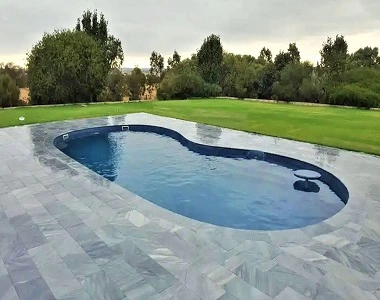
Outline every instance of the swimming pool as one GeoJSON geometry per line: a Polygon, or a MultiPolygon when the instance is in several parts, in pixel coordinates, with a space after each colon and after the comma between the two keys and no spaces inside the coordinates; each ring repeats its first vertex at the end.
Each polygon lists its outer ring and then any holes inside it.
{"type": "Polygon", "coordinates": [[[321,222],[340,211],[348,200],[348,191],[339,179],[320,168],[298,160],[259,151],[215,147],[192,143],[174,131],[160,127],[140,125],[113,126],[76,131],[57,138],[55,144],[59,149],[72,158],[99,174],[151,202],[171,211],[196,220],[220,226],[243,229],[270,230],[297,228],[321,222]],[[317,170],[322,176],[321,180],[316,181],[317,190],[313,192],[306,192],[299,189],[299,182],[293,173],[299,168],[317,170]]]}

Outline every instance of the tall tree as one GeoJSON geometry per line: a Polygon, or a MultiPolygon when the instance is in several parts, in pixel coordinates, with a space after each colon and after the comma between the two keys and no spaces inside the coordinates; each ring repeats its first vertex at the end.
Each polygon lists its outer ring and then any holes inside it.
{"type": "Polygon", "coordinates": [[[321,58],[320,66],[323,72],[334,81],[339,81],[340,75],[345,71],[347,67],[348,53],[348,45],[343,36],[339,36],[337,35],[334,41],[329,36],[325,43],[324,43],[320,52],[321,58]]]}
{"type": "Polygon", "coordinates": [[[368,68],[376,67],[380,67],[380,63],[379,50],[377,47],[372,48],[367,46],[368,47],[361,48],[354,53],[351,57],[351,60],[354,65],[360,67],[370,67],[368,68]]]}
{"type": "Polygon", "coordinates": [[[77,23],[75,29],[78,31],[83,31],[88,34],[92,37],[100,44],[102,48],[104,53],[104,57],[107,62],[108,71],[114,67],[120,67],[124,60],[124,55],[122,47],[120,40],[109,34],[108,29],[108,23],[102,13],[100,13],[100,19],[97,11],[92,12],[88,10],[83,13],[82,18],[78,18],[77,23]]]}
{"type": "Polygon", "coordinates": [[[201,47],[197,53],[197,64],[201,74],[205,81],[209,83],[218,83],[219,79],[220,73],[223,57],[223,48],[219,37],[213,34],[205,39],[201,47]]]}
{"type": "Polygon", "coordinates": [[[164,59],[162,55],[154,51],[151,53],[150,62],[150,66],[149,73],[147,77],[147,81],[148,89],[149,93],[152,95],[155,89],[156,90],[157,89],[159,84],[162,80],[164,73],[164,59]]]}
{"type": "Polygon", "coordinates": [[[181,57],[176,50],[175,50],[172,57],[169,57],[168,62],[168,69],[172,68],[179,64],[181,60],[181,57]]]}
{"type": "Polygon", "coordinates": [[[300,53],[297,46],[296,47],[296,43],[290,43],[289,46],[288,51],[290,58],[293,63],[299,63],[301,59],[300,53]]]}
{"type": "Polygon", "coordinates": [[[149,74],[154,77],[159,81],[161,78],[163,74],[164,70],[164,59],[162,55],[161,54],[154,51],[151,53],[150,62],[150,67],[149,74]]]}
{"type": "Polygon", "coordinates": [[[145,75],[140,68],[136,67],[135,67],[130,74],[127,75],[126,78],[128,88],[130,95],[130,99],[133,100],[137,100],[141,99],[141,98],[145,92],[146,84],[146,77],[145,75]]]}
{"type": "Polygon", "coordinates": [[[272,54],[271,50],[265,47],[264,46],[260,52],[259,59],[260,59],[268,63],[272,62],[272,54]]]}
{"type": "Polygon", "coordinates": [[[274,64],[278,72],[282,71],[288,64],[292,62],[292,58],[290,53],[288,52],[280,51],[276,56],[274,60],[274,64]]]}
{"type": "Polygon", "coordinates": [[[268,64],[264,66],[264,68],[260,70],[258,77],[258,97],[261,99],[271,99],[273,95],[273,90],[272,92],[274,81],[275,83],[276,79],[278,73],[276,69],[276,66],[272,63],[268,63],[268,64]]]}

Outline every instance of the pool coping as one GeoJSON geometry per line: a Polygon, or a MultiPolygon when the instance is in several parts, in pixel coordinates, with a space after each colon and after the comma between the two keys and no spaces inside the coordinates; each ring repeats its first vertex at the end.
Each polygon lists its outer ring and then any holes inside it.
{"type": "MultiPolygon", "coordinates": [[[[247,299],[247,295],[272,298],[286,295],[301,296],[311,299],[329,294],[343,299],[357,295],[365,299],[379,299],[380,277],[380,255],[371,248],[380,245],[380,188],[378,184],[380,177],[380,158],[375,156],[227,129],[142,113],[119,116],[49,123],[1,129],[0,135],[23,135],[26,130],[34,131],[34,141],[30,143],[31,152],[19,157],[10,155],[10,159],[5,161],[8,168],[13,169],[14,160],[23,161],[28,157],[36,163],[41,173],[48,174],[52,181],[64,185],[64,192],[53,196],[55,201],[61,201],[57,195],[66,199],[68,194],[74,195],[80,205],[89,194],[94,195],[101,201],[101,208],[91,212],[103,219],[106,225],[116,228],[115,221],[121,215],[137,233],[151,236],[152,245],[142,244],[140,239],[122,232],[126,238],[174,277],[173,282],[164,289],[157,288],[157,283],[143,277],[153,294],[152,285],[156,293],[154,297],[164,298],[181,294],[203,299],[214,299],[231,296],[237,299],[247,299]],[[187,218],[166,210],[136,195],[109,181],[70,158],[55,147],[53,141],[58,136],[73,130],[100,126],[142,124],[160,126],[175,130],[190,141],[207,145],[246,149],[257,149],[290,157],[316,165],[337,176],[348,188],[350,195],[347,205],[334,216],[318,224],[296,229],[269,231],[241,230],[216,226],[187,218]],[[177,263],[169,263],[156,253],[160,248],[169,250],[172,257],[176,257],[177,263]],[[278,273],[285,265],[289,279],[277,279],[278,273]],[[229,277],[219,281],[212,276],[216,271],[229,277]],[[195,253],[204,253],[200,258],[185,252],[186,245],[195,253]],[[300,284],[294,284],[294,276],[301,280],[300,284]],[[110,205],[118,201],[117,209],[110,205]],[[206,287],[202,285],[201,281],[208,282],[206,287]],[[319,159],[318,153],[325,158],[319,159]],[[263,280],[268,282],[263,286],[263,280]],[[204,270],[205,265],[210,267],[204,270]]],[[[20,188],[8,187],[8,194],[16,198],[24,208],[22,195],[35,186],[25,184],[20,188]]],[[[52,245],[52,249],[67,263],[64,256],[59,253],[59,247],[45,235],[40,225],[36,223],[43,235],[45,243],[36,247],[52,245]]],[[[12,220],[19,216],[12,213],[8,215],[0,195],[0,203],[11,225],[18,231],[12,220]]],[[[56,286],[40,272],[52,293],[56,296],[56,286]]],[[[31,257],[40,251],[34,246],[27,251],[31,257]]],[[[105,238],[105,244],[111,248],[116,246],[105,238]]],[[[34,221],[33,209],[29,212],[26,204],[25,209],[34,221]]],[[[20,288],[14,283],[17,294],[21,298],[20,288]]],[[[81,283],[87,294],[92,295],[85,285],[81,283]]],[[[102,268],[104,262],[93,261],[102,268]]],[[[70,209],[70,201],[63,205],[70,209]]],[[[49,191],[44,182],[38,181],[49,191]]],[[[78,212],[77,216],[81,217],[84,212],[78,212]]],[[[38,199],[39,194],[31,193],[38,199]]],[[[70,233],[71,228],[64,228],[70,233]]],[[[112,276],[106,273],[107,278],[112,276]]]]}

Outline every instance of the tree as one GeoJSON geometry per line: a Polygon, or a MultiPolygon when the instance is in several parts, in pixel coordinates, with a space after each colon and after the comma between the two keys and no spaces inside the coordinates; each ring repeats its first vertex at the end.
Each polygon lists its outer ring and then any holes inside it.
{"type": "Polygon", "coordinates": [[[319,77],[317,71],[313,70],[310,76],[303,78],[302,84],[299,88],[299,93],[300,99],[301,101],[310,102],[314,102],[323,103],[325,100],[325,96],[323,88],[323,82],[322,78],[319,77]]]}
{"type": "Polygon", "coordinates": [[[18,104],[19,99],[20,91],[17,85],[16,86],[16,81],[12,79],[9,75],[10,74],[4,73],[6,74],[0,74],[0,106],[4,108],[5,107],[10,107],[17,106],[18,104]]]}
{"type": "Polygon", "coordinates": [[[213,97],[221,95],[221,89],[219,85],[215,84],[210,84],[204,81],[199,72],[196,66],[192,60],[186,59],[178,64],[177,67],[168,71],[158,89],[157,94],[158,99],[162,100],[177,99],[186,99],[192,97],[213,97]]]}
{"type": "Polygon", "coordinates": [[[310,78],[313,68],[312,64],[305,62],[307,63],[293,63],[286,65],[284,69],[280,73],[279,80],[274,83],[273,88],[273,92],[276,99],[287,101],[302,101],[300,94],[300,88],[305,78],[310,78]]]}
{"type": "Polygon", "coordinates": [[[325,43],[324,43],[322,48],[320,52],[321,58],[320,66],[323,72],[326,73],[329,78],[334,82],[339,82],[341,74],[347,69],[348,51],[348,45],[343,36],[339,36],[337,35],[334,41],[329,36],[325,43]]]}
{"type": "Polygon", "coordinates": [[[172,57],[169,57],[168,62],[168,69],[170,69],[174,67],[180,63],[181,59],[181,57],[176,50],[175,50],[172,57]]]}
{"type": "Polygon", "coordinates": [[[354,53],[351,57],[351,61],[354,66],[361,67],[366,67],[370,68],[375,67],[380,67],[380,63],[379,50],[377,47],[372,48],[367,46],[368,47],[361,48],[354,53]]]}
{"type": "Polygon", "coordinates": [[[276,70],[280,72],[282,70],[290,63],[292,62],[292,58],[290,53],[288,52],[280,51],[276,56],[274,62],[275,68],[276,66],[276,70]]]}
{"type": "Polygon", "coordinates": [[[272,53],[269,48],[263,47],[261,51],[260,52],[259,59],[267,63],[273,62],[272,61],[272,53]]]}
{"type": "Polygon", "coordinates": [[[145,75],[140,68],[136,67],[132,70],[131,74],[126,75],[126,80],[130,96],[130,100],[137,100],[141,99],[141,98],[145,92],[146,88],[146,77],[145,75]]]}
{"type": "Polygon", "coordinates": [[[150,68],[149,73],[152,77],[156,79],[157,83],[161,80],[164,70],[164,59],[162,55],[154,51],[153,51],[150,58],[150,68]]]}
{"type": "Polygon", "coordinates": [[[259,70],[264,67],[248,56],[237,55],[230,53],[224,53],[223,57],[223,61],[221,69],[220,80],[220,85],[223,91],[223,95],[231,97],[246,98],[256,98],[258,94],[258,86],[257,82],[259,70]]]}
{"type": "Polygon", "coordinates": [[[257,83],[258,81],[258,98],[263,99],[271,99],[273,95],[273,90],[272,92],[273,85],[276,80],[277,76],[278,73],[274,64],[272,63],[268,63],[268,64],[264,66],[264,68],[259,71],[258,76],[257,83]]]}
{"type": "Polygon", "coordinates": [[[204,80],[209,83],[219,83],[220,70],[223,58],[223,48],[219,37],[213,34],[206,38],[197,53],[197,64],[201,74],[204,80]]]}
{"type": "Polygon", "coordinates": [[[289,46],[288,51],[290,58],[291,62],[295,63],[299,63],[301,59],[300,53],[297,46],[296,47],[296,43],[290,43],[289,46]]]}
{"type": "Polygon", "coordinates": [[[124,55],[120,40],[109,34],[108,29],[108,23],[102,13],[100,15],[100,20],[96,10],[92,12],[88,10],[83,13],[82,18],[78,18],[76,26],[76,31],[82,31],[86,33],[92,37],[100,44],[102,48],[104,53],[104,57],[107,62],[107,73],[111,68],[116,67],[120,67],[124,60],[124,55]]]}
{"type": "Polygon", "coordinates": [[[164,75],[164,59],[162,55],[154,51],[151,53],[150,62],[150,66],[149,73],[147,77],[147,81],[148,89],[149,93],[152,94],[154,90],[158,88],[158,86],[162,79],[164,75]]]}
{"type": "Polygon", "coordinates": [[[25,88],[27,85],[27,74],[25,69],[10,62],[5,64],[0,64],[0,74],[8,74],[12,79],[16,81],[17,86],[20,88],[25,88]]]}
{"type": "Polygon", "coordinates": [[[51,34],[45,34],[42,39],[33,47],[27,58],[28,80],[30,90],[31,104],[50,104],[74,102],[87,102],[96,101],[104,86],[108,71],[105,65],[104,54],[99,44],[87,34],[83,32],[67,30],[57,31],[51,34]]]}
{"type": "Polygon", "coordinates": [[[108,101],[122,101],[124,97],[128,95],[128,90],[127,85],[126,78],[122,71],[121,70],[117,68],[113,68],[108,74],[106,82],[105,88],[101,94],[100,96],[100,100],[105,102],[108,101]]]}

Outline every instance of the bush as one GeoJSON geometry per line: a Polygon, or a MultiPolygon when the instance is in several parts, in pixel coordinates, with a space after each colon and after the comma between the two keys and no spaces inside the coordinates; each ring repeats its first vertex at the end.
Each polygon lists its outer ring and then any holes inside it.
{"type": "Polygon", "coordinates": [[[213,84],[205,83],[203,89],[202,97],[210,98],[214,98],[220,96],[222,93],[222,89],[219,85],[215,84],[213,84]]]}
{"type": "Polygon", "coordinates": [[[122,101],[124,97],[128,95],[128,90],[126,82],[126,77],[122,72],[120,69],[114,68],[115,69],[111,69],[107,77],[106,82],[106,86],[104,90],[102,92],[99,98],[99,101],[104,101],[102,102],[111,101],[113,102],[118,101],[122,101]]]}
{"type": "Polygon", "coordinates": [[[84,32],[65,30],[63,31],[56,31],[51,34],[45,34],[42,39],[32,49],[27,59],[28,71],[28,77],[30,92],[31,103],[39,105],[44,104],[50,104],[80,102],[89,102],[96,101],[104,87],[108,72],[107,65],[102,48],[93,38],[84,32]]]}
{"type": "Polygon", "coordinates": [[[8,74],[4,74],[0,75],[0,104],[1,108],[8,107],[18,106],[19,102],[20,88],[16,85],[16,81],[11,78],[8,74]]]}
{"type": "Polygon", "coordinates": [[[185,60],[172,69],[166,74],[157,91],[157,98],[161,100],[182,99],[187,99],[193,97],[215,97],[221,94],[221,89],[219,85],[206,83],[197,70],[197,69],[190,60],[185,60]]]}
{"type": "Polygon", "coordinates": [[[369,89],[365,88],[355,85],[342,85],[333,89],[329,99],[330,104],[336,105],[340,105],[355,106],[361,108],[366,108],[368,109],[372,107],[378,107],[380,103],[380,95],[374,92],[369,89]]]}
{"type": "Polygon", "coordinates": [[[25,69],[12,63],[8,63],[4,65],[0,63],[0,74],[8,74],[16,83],[19,88],[26,88],[27,86],[27,74],[25,69]]]}

